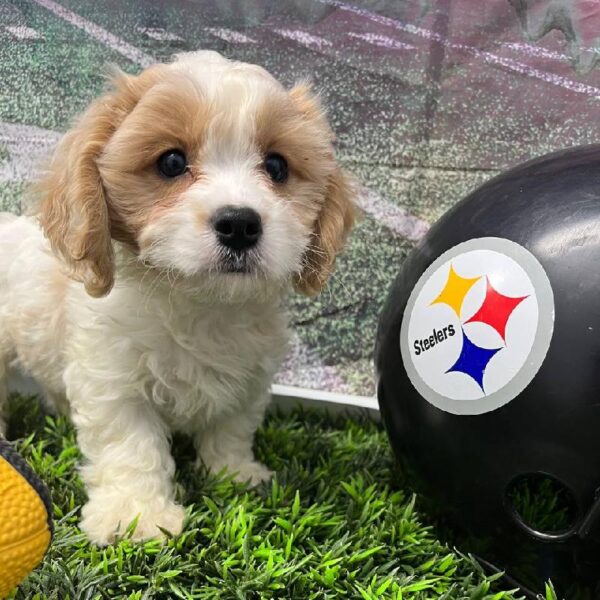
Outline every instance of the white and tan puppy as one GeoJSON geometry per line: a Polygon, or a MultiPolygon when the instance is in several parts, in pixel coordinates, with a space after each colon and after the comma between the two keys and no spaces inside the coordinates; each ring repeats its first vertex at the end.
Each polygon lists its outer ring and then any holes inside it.
{"type": "Polygon", "coordinates": [[[283,299],[291,287],[310,294],[318,292],[327,280],[354,217],[351,187],[334,160],[331,131],[318,102],[305,84],[288,91],[259,66],[230,61],[211,51],[179,55],[173,64],[152,66],[137,77],[116,73],[111,91],[91,105],[62,140],[38,187],[40,198],[36,219],[0,214],[0,406],[6,398],[6,374],[15,364],[36,378],[55,405],[71,414],[85,462],[82,472],[89,498],[82,512],[81,527],[95,543],[107,544],[139,514],[136,539],[161,536],[159,526],[175,534],[181,531],[185,510],[174,501],[170,432],[177,430],[193,435],[199,460],[214,472],[226,467],[254,484],[271,476],[269,470],[252,457],[253,436],[265,413],[272,378],[286,351],[287,335],[283,299]]]}

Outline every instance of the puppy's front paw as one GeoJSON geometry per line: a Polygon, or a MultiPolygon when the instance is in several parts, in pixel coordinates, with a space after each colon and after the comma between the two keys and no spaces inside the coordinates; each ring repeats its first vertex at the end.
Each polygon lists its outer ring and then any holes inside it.
{"type": "Polygon", "coordinates": [[[164,499],[153,499],[147,503],[141,502],[136,499],[120,498],[118,502],[103,500],[100,494],[94,493],[82,510],[80,527],[87,535],[91,541],[101,546],[113,543],[117,536],[122,536],[131,522],[137,517],[137,525],[130,538],[136,541],[153,538],[164,539],[165,535],[159,527],[169,532],[173,535],[177,535],[181,532],[185,515],[184,509],[170,500],[164,499]]]}
{"type": "Polygon", "coordinates": [[[273,472],[260,462],[256,461],[249,461],[237,464],[227,465],[227,469],[234,474],[234,478],[236,481],[245,483],[249,482],[251,486],[255,486],[262,482],[265,482],[270,480],[273,474],[273,472]]]}
{"type": "Polygon", "coordinates": [[[229,474],[233,474],[234,480],[243,483],[250,483],[251,486],[255,486],[262,482],[270,480],[273,474],[273,472],[260,462],[253,460],[241,460],[238,462],[230,462],[226,463],[221,461],[214,461],[210,465],[198,457],[197,466],[205,465],[211,473],[219,474],[225,468],[229,474]]]}

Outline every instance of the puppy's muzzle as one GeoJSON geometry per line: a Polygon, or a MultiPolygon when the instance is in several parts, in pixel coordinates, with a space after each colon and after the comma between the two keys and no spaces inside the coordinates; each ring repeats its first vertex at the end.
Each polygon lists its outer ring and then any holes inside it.
{"type": "Polygon", "coordinates": [[[214,215],[212,220],[212,224],[219,242],[223,246],[237,252],[242,252],[255,246],[258,242],[262,234],[262,224],[260,215],[253,209],[245,207],[226,206],[219,209],[214,215]]]}

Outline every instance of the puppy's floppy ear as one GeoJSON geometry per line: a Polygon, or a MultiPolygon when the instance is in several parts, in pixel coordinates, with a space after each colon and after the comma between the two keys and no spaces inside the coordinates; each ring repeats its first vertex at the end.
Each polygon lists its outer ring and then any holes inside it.
{"type": "MultiPolygon", "coordinates": [[[[337,256],[342,249],[356,218],[355,193],[354,185],[336,164],[334,169],[328,177],[325,198],[314,225],[309,248],[304,257],[304,266],[295,283],[296,289],[307,295],[315,295],[323,289],[334,267],[337,256]]],[[[293,88],[290,93],[291,98],[307,120],[311,121],[316,128],[316,134],[329,142],[329,160],[333,161],[333,150],[331,146],[334,136],[326,120],[318,99],[314,96],[309,85],[302,83],[293,88]]]]}
{"type": "Polygon", "coordinates": [[[338,166],[329,179],[326,198],[314,226],[310,245],[304,257],[304,267],[296,283],[296,288],[307,295],[314,295],[319,293],[324,287],[334,267],[337,256],[342,249],[348,234],[354,223],[356,215],[356,209],[353,201],[354,195],[354,188],[338,166]]]}
{"type": "Polygon", "coordinates": [[[98,297],[108,294],[113,284],[114,270],[110,226],[109,208],[96,161],[110,138],[123,120],[135,106],[146,89],[156,82],[161,70],[159,65],[148,69],[138,76],[129,76],[117,70],[112,77],[112,89],[92,104],[60,142],[46,171],[32,189],[40,199],[36,212],[41,225],[54,251],[66,263],[72,277],[83,282],[86,290],[91,296],[98,297]]]}

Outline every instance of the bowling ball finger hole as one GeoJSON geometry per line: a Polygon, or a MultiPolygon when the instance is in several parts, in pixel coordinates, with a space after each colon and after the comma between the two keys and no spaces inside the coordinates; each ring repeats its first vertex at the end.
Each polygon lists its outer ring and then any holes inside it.
{"type": "Polygon", "coordinates": [[[506,492],[506,499],[508,507],[517,523],[528,532],[538,538],[553,539],[570,536],[578,520],[578,509],[574,494],[567,486],[557,479],[549,475],[541,473],[531,473],[518,476],[508,486],[506,492]]]}

